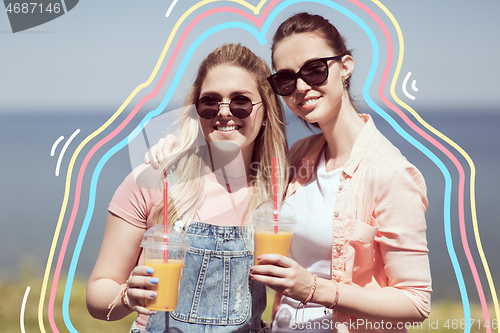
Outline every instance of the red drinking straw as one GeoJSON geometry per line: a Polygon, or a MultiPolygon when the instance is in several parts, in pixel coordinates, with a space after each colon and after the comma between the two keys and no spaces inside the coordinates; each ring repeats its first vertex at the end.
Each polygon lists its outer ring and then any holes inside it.
{"type": "Polygon", "coordinates": [[[168,184],[167,179],[164,180],[163,189],[163,196],[164,212],[163,216],[164,236],[164,242],[165,248],[163,252],[164,258],[164,263],[168,263],[168,250],[166,246],[168,245],[168,184]]]}
{"type": "Polygon", "coordinates": [[[277,169],[276,157],[273,157],[272,161],[273,185],[273,193],[274,213],[274,231],[276,235],[278,232],[278,210],[277,189],[277,176],[276,167],[277,169]]]}

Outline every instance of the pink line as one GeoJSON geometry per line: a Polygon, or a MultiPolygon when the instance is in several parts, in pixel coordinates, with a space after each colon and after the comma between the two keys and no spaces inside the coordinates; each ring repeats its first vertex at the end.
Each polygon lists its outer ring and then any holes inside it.
{"type": "Polygon", "coordinates": [[[262,13],[261,17],[256,21],[255,22],[257,26],[257,27],[261,27],[265,18],[268,14],[273,6],[279,2],[279,0],[274,0],[269,3],[269,4],[264,10],[262,13]]]}
{"type": "Polygon", "coordinates": [[[166,67],[159,82],[152,93],[142,98],[123,122],[112,132],[93,147],[86,156],[79,171],[75,193],[74,204],[68,225],[57,262],[49,300],[48,311],[49,322],[54,333],[59,333],[54,318],[54,307],[56,294],[62,266],[65,255],[78,210],[84,173],[89,162],[92,157],[97,150],[117,135],[132,119],[143,105],[149,100],[155,97],[163,85],[170,71],[184,41],[192,28],[202,20],[210,15],[221,12],[230,12],[238,14],[254,22],[260,27],[271,6],[272,6],[280,0],[273,0],[266,8],[259,20],[247,13],[239,9],[228,7],[214,8],[200,15],[191,22],[182,34],[166,67]]]}
{"type": "MultiPolygon", "coordinates": [[[[379,24],[387,40],[388,48],[388,54],[386,66],[379,87],[379,95],[384,103],[395,112],[416,132],[440,150],[454,163],[459,173],[459,200],[458,204],[460,232],[463,246],[478,292],[485,320],[489,321],[489,315],[484,293],[474,261],[468,245],[465,226],[464,211],[464,190],[465,176],[463,168],[455,156],[448,150],[433,138],[421,129],[415,124],[397,107],[390,102],[384,95],[384,88],[390,71],[393,55],[393,43],[389,31],[382,21],[373,11],[363,4],[356,0],[349,0],[367,13],[379,24]]],[[[491,328],[487,328],[487,332],[491,333],[491,328]]]]}

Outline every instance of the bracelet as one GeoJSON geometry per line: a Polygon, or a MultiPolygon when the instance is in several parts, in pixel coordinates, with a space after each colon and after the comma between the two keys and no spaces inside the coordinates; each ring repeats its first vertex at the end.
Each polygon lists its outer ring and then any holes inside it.
{"type": "Polygon", "coordinates": [[[329,309],[333,309],[336,305],[337,307],[339,296],[339,287],[337,282],[333,281],[335,285],[335,297],[334,301],[330,307],[329,308],[329,309]]]}
{"type": "MultiPolygon", "coordinates": [[[[295,324],[297,324],[297,314],[300,307],[301,304],[302,306],[303,311],[302,316],[302,323],[304,323],[304,320],[305,306],[312,298],[314,294],[317,287],[317,275],[315,274],[313,274],[313,282],[311,287],[310,292],[305,301],[299,303],[296,310],[295,317],[295,324]]],[[[302,330],[304,330],[304,327],[302,327],[302,330]]]]}
{"type": "Polygon", "coordinates": [[[305,305],[311,300],[315,292],[317,285],[317,275],[315,274],[313,274],[313,282],[311,287],[310,292],[308,296],[304,302],[301,302],[305,305]]]}
{"type": "MultiPolygon", "coordinates": [[[[126,287],[124,288],[123,288],[120,294],[121,294],[121,298],[123,303],[125,307],[126,308],[131,311],[134,311],[130,304],[128,297],[128,288],[126,287]]],[[[128,282],[127,280],[127,284],[128,286],[128,282]]]]}
{"type": "Polygon", "coordinates": [[[107,319],[109,322],[111,313],[118,304],[119,300],[121,299],[121,300],[124,305],[128,310],[133,311],[133,310],[128,300],[127,292],[128,280],[127,283],[120,286],[121,288],[120,292],[119,293],[115,299],[108,306],[109,311],[107,315],[107,319]]]}

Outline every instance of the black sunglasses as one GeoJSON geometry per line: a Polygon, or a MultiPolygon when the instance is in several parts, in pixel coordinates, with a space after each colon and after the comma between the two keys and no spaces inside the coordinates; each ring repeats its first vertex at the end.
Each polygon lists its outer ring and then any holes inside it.
{"type": "Polygon", "coordinates": [[[278,95],[285,96],[292,94],[296,88],[297,79],[300,78],[306,83],[311,86],[314,85],[319,85],[325,82],[328,77],[329,72],[328,67],[328,61],[341,59],[344,55],[340,55],[336,56],[311,60],[307,62],[301,67],[297,73],[290,70],[281,71],[270,76],[267,79],[273,89],[278,95]]]}
{"type": "Polygon", "coordinates": [[[228,103],[224,102],[220,102],[214,97],[210,96],[206,96],[202,97],[197,101],[196,106],[197,112],[200,117],[204,119],[212,119],[216,117],[219,112],[221,105],[229,106],[230,111],[234,116],[238,118],[243,119],[247,117],[251,114],[253,110],[253,106],[262,103],[262,101],[254,103],[247,97],[243,95],[237,95],[228,103]]]}

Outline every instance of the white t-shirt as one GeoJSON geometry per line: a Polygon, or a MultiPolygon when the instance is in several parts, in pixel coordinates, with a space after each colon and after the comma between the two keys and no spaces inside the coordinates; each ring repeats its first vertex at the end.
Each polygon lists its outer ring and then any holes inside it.
{"type": "MultiPolygon", "coordinates": [[[[331,253],[333,240],[332,217],[337,192],[340,182],[341,168],[329,172],[325,172],[325,157],[323,152],[316,170],[310,180],[286,200],[296,211],[297,221],[291,246],[290,257],[296,261],[310,272],[317,274],[318,278],[331,279],[331,253]]],[[[334,326],[332,310],[327,309],[325,314],[325,307],[314,303],[308,303],[302,311],[302,305],[297,313],[297,308],[300,302],[291,298],[283,296],[273,326],[273,332],[298,332],[304,326],[308,333],[319,332],[331,332],[334,326]]]]}

